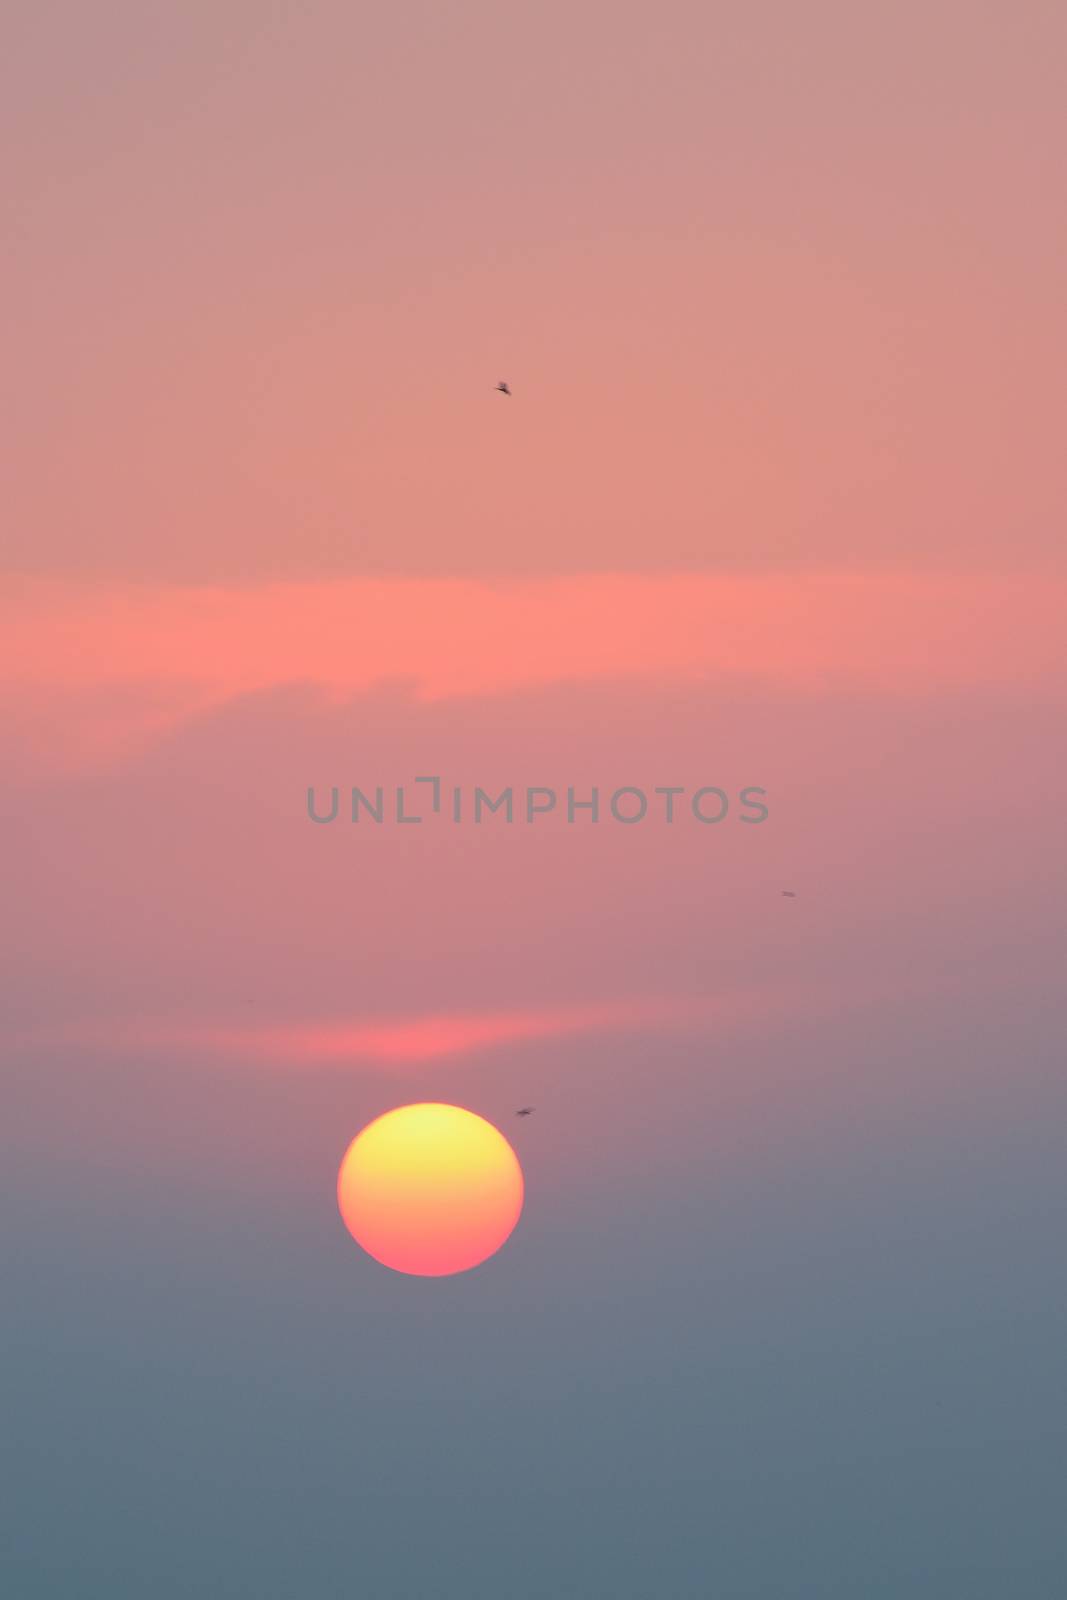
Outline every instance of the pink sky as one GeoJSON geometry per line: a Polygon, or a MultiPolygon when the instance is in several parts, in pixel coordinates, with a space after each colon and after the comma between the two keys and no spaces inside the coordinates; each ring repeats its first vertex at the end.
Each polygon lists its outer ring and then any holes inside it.
{"type": "Polygon", "coordinates": [[[300,22],[250,4],[153,9],[110,0],[89,10],[23,10],[7,39],[3,129],[17,160],[5,257],[8,362],[20,375],[6,418],[4,566],[30,573],[234,583],[386,571],[406,576],[606,570],[1043,570],[1061,565],[1064,209],[1051,202],[1065,127],[1059,69],[1067,27],[1058,4],[1008,8],[906,0],[880,13],[837,0],[764,11],[676,0],[652,29],[645,3],[545,4],[519,13],[479,0],[402,11],[323,0],[300,22]],[[491,392],[502,376],[515,388],[511,404],[491,392]]]}
{"type": "Polygon", "coordinates": [[[975,902],[989,891],[1000,927],[1049,918],[1034,809],[1060,792],[1046,727],[1063,702],[1063,215],[1048,199],[1049,155],[1063,130],[1061,9],[899,5],[880,18],[835,0],[776,13],[677,3],[651,33],[644,5],[545,6],[518,16],[484,2],[404,12],[322,3],[302,23],[246,5],[155,13],[114,0],[85,14],[23,13],[12,31],[3,114],[19,153],[7,312],[14,369],[0,572],[0,742],[12,780],[7,837],[19,908],[3,933],[18,983],[18,1037],[183,1037],[192,1050],[261,1039],[272,1057],[350,1041],[352,1061],[456,1053],[652,1014],[717,1017],[763,993],[768,1011],[953,982],[921,948],[970,948],[993,971],[975,902]],[[504,839],[428,830],[422,840],[315,838],[301,812],[307,784],[399,783],[427,770],[455,783],[767,785],[773,813],[756,838],[661,831],[504,839]]]}
{"type": "Polygon", "coordinates": [[[1067,395],[1065,0],[362,0],[27,0],[4,8],[0,109],[4,178],[0,496],[0,1242],[4,1297],[5,1595],[493,1596],[905,1595],[918,1600],[1066,1594],[1062,1503],[1063,1225],[1067,1163],[1064,1057],[1067,395]],[[524,1211],[506,1246],[473,1272],[435,1280],[392,1274],[360,1250],[338,1215],[337,1168],[357,1131],[389,1108],[422,1100],[469,1107],[507,1135],[524,1172],[524,1211]],[[767,820],[700,823],[686,802],[697,789],[762,790],[767,820]],[[405,787],[423,822],[349,822],[348,790],[405,787]],[[614,821],[613,792],[682,788],[677,820],[614,821]],[[474,788],[518,797],[517,819],[470,820],[474,788]],[[427,813],[427,775],[467,797],[464,821],[427,813]],[[307,793],[343,795],[336,825],[309,821],[307,793]],[[529,787],[561,797],[551,816],[520,818],[529,787]],[[598,788],[601,820],[561,811],[598,788]]]}

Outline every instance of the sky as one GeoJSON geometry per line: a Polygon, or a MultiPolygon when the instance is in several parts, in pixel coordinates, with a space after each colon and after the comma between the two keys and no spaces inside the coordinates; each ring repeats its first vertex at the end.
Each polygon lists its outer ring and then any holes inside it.
{"type": "Polygon", "coordinates": [[[366,1595],[378,1600],[706,1597],[1045,1600],[1066,1588],[1063,1225],[1067,1164],[1062,1003],[1067,571],[1062,554],[1065,383],[1063,7],[1056,3],[724,4],[359,5],[37,3],[6,17],[0,108],[5,157],[3,458],[0,462],[0,1256],[3,1265],[0,1587],[23,1600],[366,1595]],[[429,1280],[392,1273],[359,1250],[337,1215],[336,1171],[354,1134],[389,1108],[429,1099],[462,1105],[503,1129],[522,1164],[526,1202],[510,1241],[473,1272],[429,1280]],[[513,791],[515,814],[473,818],[474,790],[513,791]],[[351,789],[383,794],[383,821],[351,820],[351,789]],[[648,799],[639,823],[612,815],[621,788],[648,799]],[[762,794],[765,820],[745,821],[743,790],[762,794]]]}

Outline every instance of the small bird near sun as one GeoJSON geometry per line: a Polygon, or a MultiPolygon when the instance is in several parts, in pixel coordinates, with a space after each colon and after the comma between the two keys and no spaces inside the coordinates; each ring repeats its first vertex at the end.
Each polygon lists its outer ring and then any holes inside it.
{"type": "Polygon", "coordinates": [[[496,386],[496,391],[510,397],[512,392],[507,382],[505,381],[500,381],[496,386]]]}
{"type": "Polygon", "coordinates": [[[373,1259],[401,1273],[433,1277],[462,1273],[480,1264],[501,1247],[513,1231],[521,1213],[525,1189],[522,1171],[511,1145],[491,1123],[464,1108],[440,1103],[422,1103],[399,1107],[368,1123],[350,1144],[340,1166],[337,1188],[339,1212],[351,1236],[373,1259]]]}

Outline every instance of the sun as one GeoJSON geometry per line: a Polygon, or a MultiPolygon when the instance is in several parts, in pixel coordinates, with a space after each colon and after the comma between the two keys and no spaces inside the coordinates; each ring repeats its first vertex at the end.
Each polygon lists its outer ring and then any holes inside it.
{"type": "Polygon", "coordinates": [[[421,1103],[399,1107],[371,1121],[351,1142],[340,1165],[337,1188],[340,1215],[352,1236],[371,1257],[396,1271],[419,1276],[443,1276],[470,1270],[496,1252],[514,1230],[523,1206],[524,1186],[522,1170],[510,1144],[492,1124],[468,1110],[444,1103],[421,1103]]]}

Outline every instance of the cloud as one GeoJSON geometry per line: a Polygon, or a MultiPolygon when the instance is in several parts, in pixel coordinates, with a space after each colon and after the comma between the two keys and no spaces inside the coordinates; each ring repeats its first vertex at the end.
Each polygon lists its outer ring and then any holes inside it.
{"type": "Polygon", "coordinates": [[[435,1013],[409,1016],[367,1017],[250,1026],[206,1021],[192,1024],[167,1018],[120,1018],[40,1025],[22,1032],[18,1041],[24,1045],[104,1049],[118,1055],[187,1052],[208,1057],[265,1064],[358,1066],[418,1064],[472,1054],[515,1043],[571,1036],[640,1031],[645,1028],[700,1027],[756,1009],[755,996],[737,994],[716,999],[650,998],[561,1007],[435,1013]]]}
{"type": "Polygon", "coordinates": [[[587,682],[721,682],[817,693],[867,688],[884,693],[916,693],[965,687],[1063,683],[1060,621],[1067,604],[1067,583],[1043,578],[884,573],[789,576],[662,573],[658,575],[601,574],[508,582],[390,578],[235,587],[74,585],[44,580],[12,581],[0,603],[0,717],[8,739],[41,749],[44,724],[53,754],[60,746],[82,759],[118,750],[241,696],[299,683],[341,700],[387,682],[404,682],[416,698],[499,697],[553,684],[587,682]]]}

